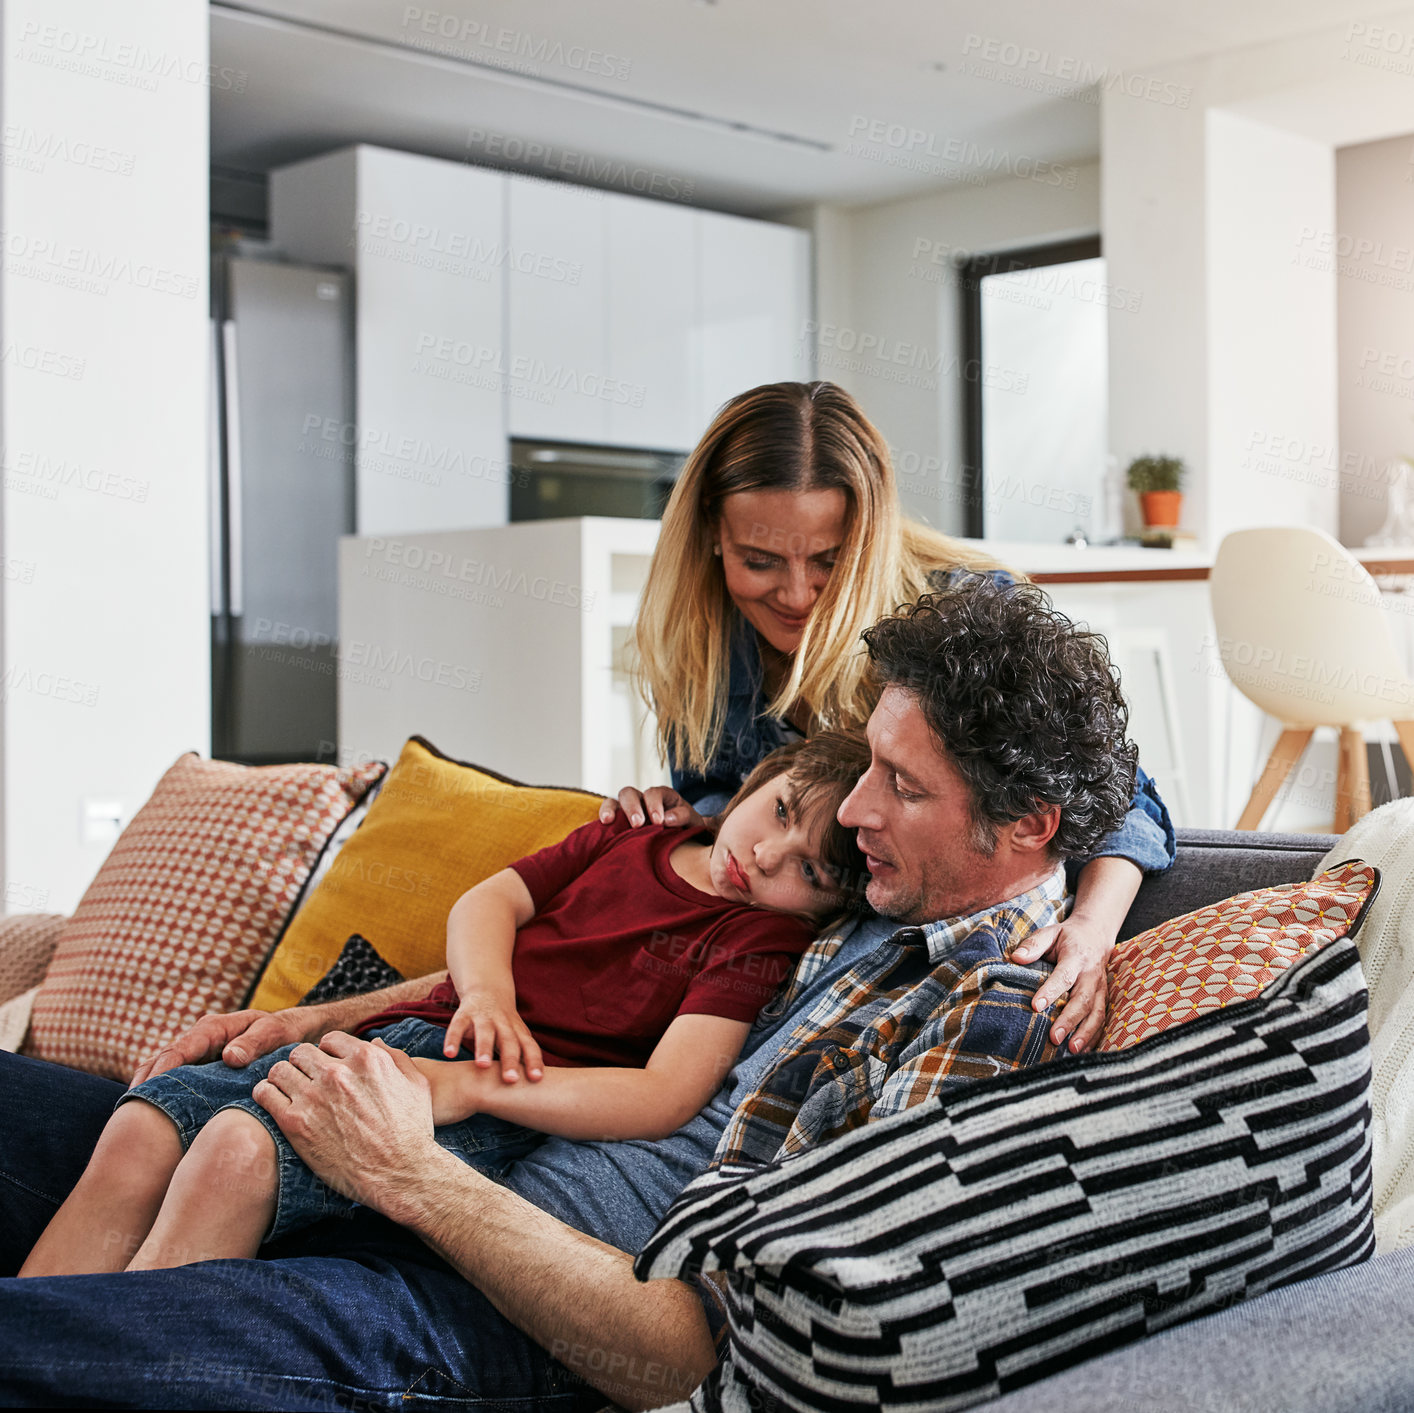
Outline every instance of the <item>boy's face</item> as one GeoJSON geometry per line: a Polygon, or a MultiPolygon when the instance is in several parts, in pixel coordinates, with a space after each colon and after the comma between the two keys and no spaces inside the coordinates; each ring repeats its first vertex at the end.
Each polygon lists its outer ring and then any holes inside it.
{"type": "Polygon", "coordinates": [[[815,811],[822,817],[808,824],[797,812],[788,774],[782,774],[750,794],[722,822],[710,853],[709,868],[713,887],[720,897],[817,920],[838,911],[841,899],[821,858],[820,847],[828,821],[826,810],[815,811]]]}

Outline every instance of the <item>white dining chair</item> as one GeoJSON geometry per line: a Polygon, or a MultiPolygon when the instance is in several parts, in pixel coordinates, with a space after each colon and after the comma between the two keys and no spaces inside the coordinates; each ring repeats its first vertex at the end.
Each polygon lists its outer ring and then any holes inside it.
{"type": "Polygon", "coordinates": [[[1341,833],[1370,808],[1370,785],[1363,726],[1380,721],[1391,721],[1409,761],[1414,765],[1414,687],[1397,653],[1378,586],[1362,565],[1330,535],[1307,527],[1273,527],[1232,532],[1222,541],[1210,577],[1211,603],[1221,661],[1233,685],[1283,727],[1236,826],[1242,830],[1256,829],[1284,781],[1295,768],[1317,727],[1333,727],[1339,731],[1334,830],[1341,833]]]}

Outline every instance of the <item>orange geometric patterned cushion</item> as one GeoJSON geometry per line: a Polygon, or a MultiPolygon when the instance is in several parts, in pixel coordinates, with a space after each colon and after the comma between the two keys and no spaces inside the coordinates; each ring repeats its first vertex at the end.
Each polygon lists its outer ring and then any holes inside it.
{"type": "Polygon", "coordinates": [[[1241,894],[1164,923],[1117,946],[1107,964],[1108,1012],[1098,1050],[1118,1050],[1132,1046],[1174,1025],[1237,1002],[1251,999],[1299,958],[1351,932],[1378,885],[1379,871],[1358,859],[1328,870],[1305,882],[1266,888],[1241,894]]]}
{"type": "Polygon", "coordinates": [[[346,770],[327,765],[245,766],[188,755],[177,760],[124,830],[61,933],[34,1008],[25,1053],[127,1082],[139,1061],[209,1012],[236,1010],[275,941],[327,839],[385,768],[380,762],[346,770]]]}

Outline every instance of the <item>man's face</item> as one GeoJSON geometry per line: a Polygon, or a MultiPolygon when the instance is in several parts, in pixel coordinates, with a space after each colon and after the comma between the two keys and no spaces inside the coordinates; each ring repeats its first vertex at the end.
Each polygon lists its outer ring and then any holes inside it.
{"type": "Polygon", "coordinates": [[[915,696],[899,686],[886,688],[867,725],[872,764],[838,810],[839,823],[855,830],[870,871],[867,900],[881,916],[916,924],[969,913],[1015,896],[1028,885],[1041,860],[1031,855],[1019,860],[1006,846],[1008,830],[991,856],[981,853],[973,843],[969,787],[935,742],[915,696]]]}

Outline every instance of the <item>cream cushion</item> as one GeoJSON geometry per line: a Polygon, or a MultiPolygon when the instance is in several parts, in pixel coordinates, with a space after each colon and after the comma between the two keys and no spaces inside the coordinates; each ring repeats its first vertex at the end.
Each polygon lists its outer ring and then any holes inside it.
{"type": "Polygon", "coordinates": [[[1360,858],[1382,870],[1382,885],[1356,937],[1369,990],[1369,1027],[1371,1033],[1375,1235],[1380,1254],[1414,1244],[1414,799],[1399,799],[1369,813],[1343,836],[1316,868],[1318,872],[1349,858],[1360,858]]]}

